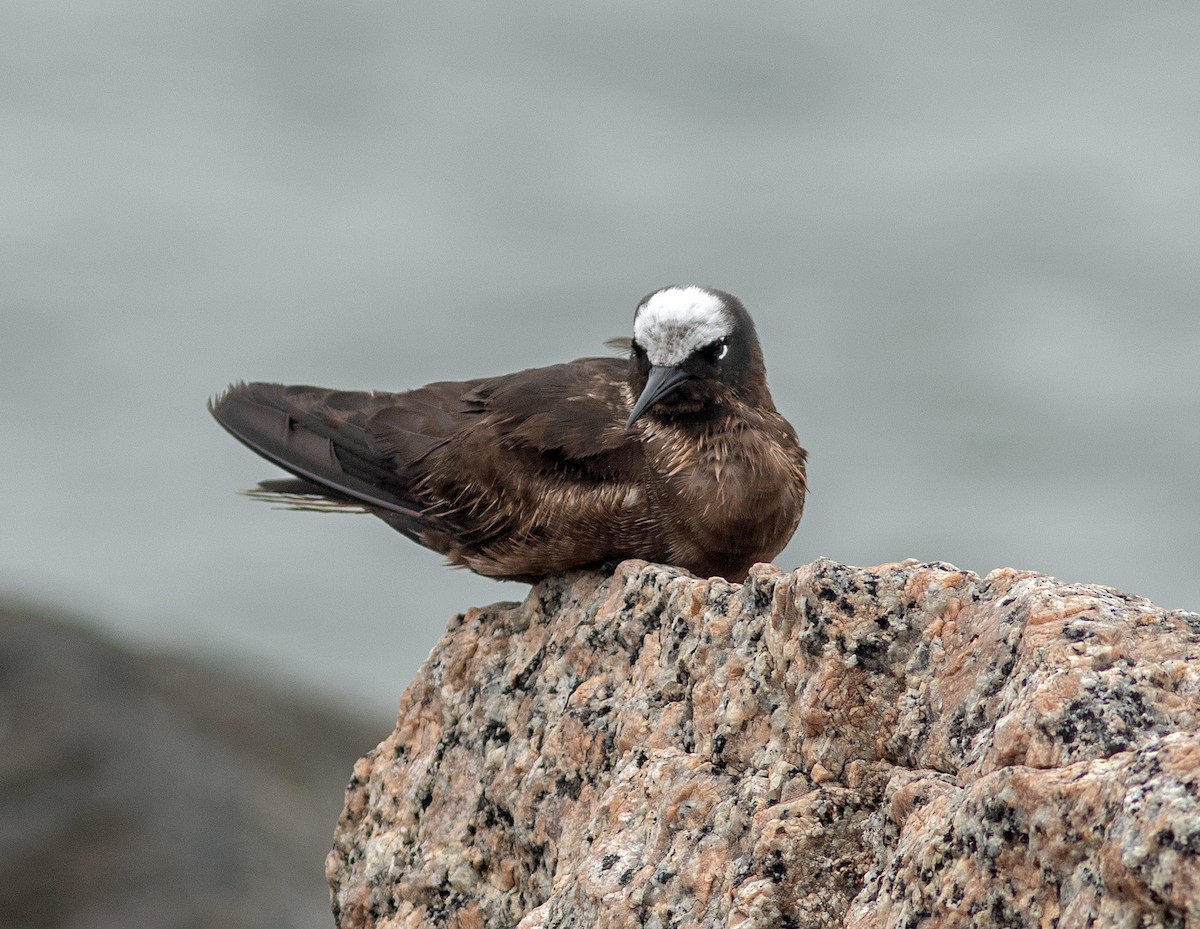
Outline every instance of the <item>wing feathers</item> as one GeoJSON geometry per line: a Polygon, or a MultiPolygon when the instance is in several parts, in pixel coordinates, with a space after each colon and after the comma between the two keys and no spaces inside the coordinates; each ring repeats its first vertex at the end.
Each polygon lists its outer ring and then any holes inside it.
{"type": "Polygon", "coordinates": [[[312,404],[316,388],[295,389],[269,384],[242,384],[234,386],[209,405],[210,412],[224,428],[245,445],[291,473],[344,496],[403,515],[419,519],[419,513],[407,499],[375,482],[380,473],[385,471],[380,462],[371,460],[356,452],[363,446],[356,441],[362,430],[349,429],[346,447],[339,449],[334,443],[334,432],[329,423],[314,414],[312,404]],[[295,401],[301,397],[305,407],[295,401]]]}
{"type": "Polygon", "coordinates": [[[558,518],[572,500],[584,505],[578,520],[568,527],[562,559],[590,561],[574,549],[609,545],[596,539],[595,526],[610,522],[600,511],[620,511],[622,496],[596,488],[603,483],[620,488],[645,476],[644,448],[624,426],[627,415],[626,364],[616,359],[591,358],[496,378],[437,383],[403,393],[334,391],[315,387],[256,383],[235,385],[209,405],[213,416],[238,440],[296,477],[262,485],[265,497],[298,508],[349,510],[357,503],[399,531],[460,564],[472,564],[495,576],[524,577],[529,573],[521,566],[546,531],[545,520],[558,518]]]}
{"type": "Polygon", "coordinates": [[[403,479],[411,479],[415,471],[431,452],[443,446],[467,426],[465,415],[480,412],[480,406],[468,399],[474,384],[469,382],[441,382],[393,396],[392,402],[372,414],[367,424],[373,449],[391,458],[396,474],[403,479]]]}

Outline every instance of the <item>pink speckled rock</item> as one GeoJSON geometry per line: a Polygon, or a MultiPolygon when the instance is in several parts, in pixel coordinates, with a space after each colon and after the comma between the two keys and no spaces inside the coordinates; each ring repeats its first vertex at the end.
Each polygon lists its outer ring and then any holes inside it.
{"type": "Polygon", "coordinates": [[[1039,574],[1001,569],[982,579],[944,564],[901,563],[863,570],[822,560],[789,574],[760,565],[744,585],[697,579],[661,566],[627,561],[610,577],[588,572],[545,580],[520,605],[504,604],[458,616],[402,699],[397,730],[356,767],[327,867],[339,927],[561,928],[566,927],[967,927],[1200,926],[1200,619],[1101,587],[1069,585],[1039,574]]]}

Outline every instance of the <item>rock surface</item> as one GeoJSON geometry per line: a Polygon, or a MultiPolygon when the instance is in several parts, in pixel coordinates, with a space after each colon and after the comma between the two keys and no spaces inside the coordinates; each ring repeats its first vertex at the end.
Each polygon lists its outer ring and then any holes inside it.
{"type": "Polygon", "coordinates": [[[175,658],[138,652],[23,606],[0,604],[0,926],[16,929],[320,929],[333,925],[321,867],[351,764],[379,736],[371,722],[317,708],[233,674],[175,658]]]}
{"type": "Polygon", "coordinates": [[[689,577],[659,566],[627,561],[612,577],[580,573],[535,585],[524,604],[503,604],[458,616],[402,699],[397,730],[357,765],[327,867],[340,927],[780,927],[1200,927],[1200,618],[1111,590],[1005,569],[981,578],[944,564],[901,563],[863,570],[820,560],[789,574],[759,565],[745,585],[689,577]]]}

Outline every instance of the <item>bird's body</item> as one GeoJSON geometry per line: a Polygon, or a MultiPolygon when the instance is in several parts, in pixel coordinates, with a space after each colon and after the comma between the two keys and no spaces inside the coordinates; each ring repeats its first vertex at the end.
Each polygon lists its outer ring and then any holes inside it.
{"type": "Polygon", "coordinates": [[[637,558],[680,566],[702,576],[717,575],[740,581],[754,562],[772,559],[784,546],[800,520],[805,492],[805,455],[791,427],[771,403],[757,341],[746,311],[728,294],[696,288],[666,288],[642,301],[629,359],[589,358],[493,378],[437,383],[403,393],[355,392],[265,384],[236,385],[211,405],[214,416],[236,437],[301,480],[263,483],[266,493],[302,494],[326,507],[356,507],[374,513],[402,533],[481,575],[529,581],[569,569],[637,558]],[[644,325],[657,299],[670,313],[656,315],[657,328],[644,325]],[[699,357],[720,342],[721,359],[699,357]],[[672,338],[677,332],[691,331],[691,341],[672,338]]]}

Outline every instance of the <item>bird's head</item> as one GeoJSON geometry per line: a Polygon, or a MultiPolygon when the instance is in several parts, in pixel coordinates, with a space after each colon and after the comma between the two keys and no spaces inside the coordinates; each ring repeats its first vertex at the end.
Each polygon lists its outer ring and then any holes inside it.
{"type": "Polygon", "coordinates": [[[626,428],[648,415],[660,418],[703,418],[717,413],[730,399],[758,400],[766,394],[766,380],[761,350],[751,318],[739,300],[724,291],[693,286],[671,286],[653,292],[641,301],[636,310],[630,359],[629,382],[635,400],[626,428]]]}

